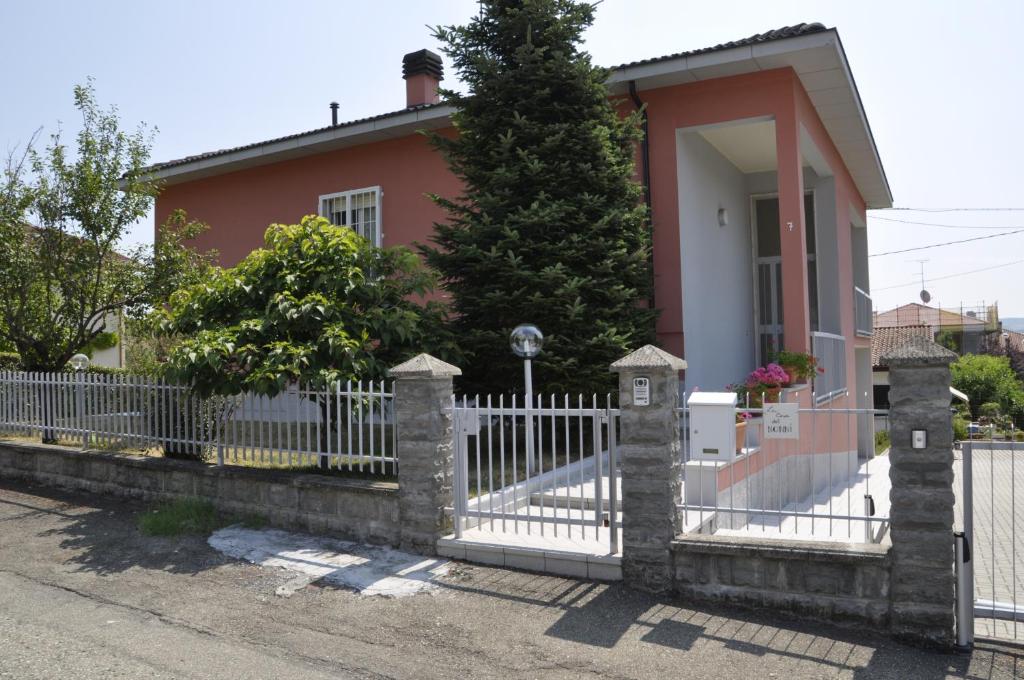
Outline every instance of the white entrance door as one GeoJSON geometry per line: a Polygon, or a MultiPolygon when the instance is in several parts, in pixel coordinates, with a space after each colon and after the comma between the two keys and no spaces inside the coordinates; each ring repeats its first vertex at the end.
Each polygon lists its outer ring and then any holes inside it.
{"type": "MultiPolygon", "coordinates": [[[[762,365],[771,360],[773,354],[783,348],[783,319],[781,242],[779,216],[779,202],[777,196],[755,197],[753,206],[754,228],[754,259],[757,341],[758,361],[762,365]]],[[[810,323],[812,331],[818,330],[816,246],[813,192],[805,193],[805,215],[810,323]]]]}

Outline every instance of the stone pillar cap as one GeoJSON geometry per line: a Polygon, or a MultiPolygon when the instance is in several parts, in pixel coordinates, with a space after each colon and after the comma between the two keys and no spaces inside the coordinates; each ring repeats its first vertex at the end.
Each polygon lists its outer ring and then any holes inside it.
{"type": "Polygon", "coordinates": [[[957,360],[959,356],[954,352],[940,345],[925,337],[917,336],[911,338],[904,344],[883,354],[881,358],[883,364],[890,366],[931,365],[947,365],[957,360]]]}
{"type": "Polygon", "coordinates": [[[686,361],[671,354],[653,345],[648,344],[611,364],[610,372],[618,372],[635,370],[668,369],[679,371],[686,369],[687,365],[686,361]]]}
{"type": "Polygon", "coordinates": [[[409,360],[388,370],[388,375],[395,378],[438,378],[459,376],[463,373],[459,368],[425,353],[421,353],[409,360]]]}

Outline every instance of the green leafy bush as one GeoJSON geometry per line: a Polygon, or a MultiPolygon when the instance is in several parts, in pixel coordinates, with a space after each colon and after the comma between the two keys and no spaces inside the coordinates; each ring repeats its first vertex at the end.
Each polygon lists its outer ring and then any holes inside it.
{"type": "Polygon", "coordinates": [[[270,226],[265,235],[265,247],[252,252],[234,268],[214,271],[206,282],[184,288],[173,294],[167,307],[159,310],[161,332],[181,339],[171,351],[164,372],[178,383],[192,385],[199,395],[232,395],[246,392],[274,396],[295,380],[318,386],[351,379],[383,379],[388,368],[423,350],[448,359],[457,351],[443,327],[444,308],[437,302],[418,303],[432,288],[434,279],[411,250],[400,248],[378,249],[348,227],[333,225],[322,217],[306,216],[299,224],[270,226]]]}
{"type": "Polygon", "coordinates": [[[890,447],[890,433],[887,431],[879,431],[875,433],[874,442],[875,454],[878,455],[882,453],[890,447]]]}
{"type": "Polygon", "coordinates": [[[992,419],[997,418],[1001,415],[1001,409],[1000,404],[993,402],[986,402],[981,405],[978,410],[980,416],[983,417],[992,419]]]}
{"type": "Polygon", "coordinates": [[[19,354],[15,352],[0,352],[0,370],[9,371],[16,371],[21,370],[21,358],[19,354]]]}
{"type": "Polygon", "coordinates": [[[980,406],[991,402],[999,405],[1001,413],[1009,415],[1018,426],[1024,425],[1024,388],[1011,367],[1008,358],[986,355],[966,354],[951,365],[952,385],[969,397],[975,416],[980,416],[980,406]]]}
{"type": "Polygon", "coordinates": [[[953,431],[954,439],[958,441],[967,440],[969,437],[969,431],[968,429],[969,421],[962,417],[958,416],[954,416],[952,420],[953,431]]]}

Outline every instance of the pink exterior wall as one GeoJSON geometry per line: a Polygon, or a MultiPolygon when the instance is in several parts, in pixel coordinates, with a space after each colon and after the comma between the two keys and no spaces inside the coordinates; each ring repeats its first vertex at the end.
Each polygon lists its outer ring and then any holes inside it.
{"type": "MultiPolygon", "coordinates": [[[[775,119],[784,268],[783,281],[785,337],[787,348],[808,352],[810,329],[806,280],[805,227],[799,130],[803,124],[835,174],[842,333],[847,339],[848,382],[855,395],[854,315],[849,204],[863,214],[864,203],[794,71],[786,68],[642,91],[641,96],[648,106],[656,305],[660,310],[657,328],[659,344],[672,353],[685,358],[677,172],[676,129],[767,116],[775,119]],[[786,228],[787,221],[795,224],[792,232],[786,228]]],[[[378,185],[383,189],[381,222],[385,246],[429,242],[434,223],[446,216],[424,196],[428,191],[451,197],[460,193],[460,183],[450,174],[443,159],[419,134],[243,170],[166,187],[157,202],[156,219],[160,225],[172,209],[183,208],[194,218],[208,222],[214,228],[198,240],[199,247],[219,249],[221,265],[232,265],[261,244],[266,226],[273,222],[292,222],[318,210],[318,195],[378,185]]]]}
{"type": "Polygon", "coordinates": [[[855,311],[854,290],[851,210],[855,212],[862,224],[866,222],[866,204],[833,142],[817,114],[807,93],[797,80],[794,90],[798,118],[833,172],[836,190],[836,222],[841,333],[846,340],[847,380],[849,389],[848,408],[856,407],[858,389],[870,389],[870,386],[858,386],[855,356],[855,347],[870,347],[870,338],[857,338],[855,330],[855,311]]]}
{"type": "MultiPolygon", "coordinates": [[[[641,95],[649,109],[652,205],[654,228],[654,252],[656,283],[656,304],[661,311],[658,323],[658,338],[663,347],[674,354],[685,357],[682,327],[681,241],[678,218],[679,214],[677,180],[676,129],[765,116],[776,117],[778,129],[796,129],[784,123],[794,119],[793,84],[796,77],[791,69],[779,69],[644,91],[641,95]]],[[[779,168],[780,193],[792,191],[793,181],[789,174],[795,174],[797,186],[803,180],[797,164],[789,163],[793,167],[779,168]]],[[[791,156],[799,139],[793,134],[781,132],[779,144],[781,153],[791,156]]],[[[784,220],[795,220],[787,214],[791,207],[787,202],[781,209],[784,220]]],[[[796,204],[797,219],[802,223],[802,198],[796,204]]],[[[787,322],[790,301],[786,299],[787,322]]],[[[803,308],[807,306],[805,289],[803,308]]]]}
{"type": "MultiPolygon", "coordinates": [[[[811,402],[811,392],[808,387],[787,393],[785,401],[798,403],[801,410],[799,417],[800,438],[796,440],[760,440],[760,450],[722,467],[717,473],[717,486],[719,491],[723,491],[768,467],[788,457],[817,455],[823,457],[833,453],[858,451],[857,416],[849,413],[843,413],[841,409],[852,409],[856,407],[855,393],[851,387],[850,396],[835,398],[827,404],[814,407],[811,402]]],[[[836,470],[838,474],[846,470],[836,470]]],[[[853,348],[847,347],[851,354],[853,348]]]]}
{"type": "Polygon", "coordinates": [[[380,221],[385,246],[427,243],[433,232],[433,223],[444,219],[446,215],[425,196],[429,192],[455,197],[461,190],[461,185],[449,171],[443,159],[420,134],[404,137],[243,170],[166,187],[156,202],[156,225],[162,224],[173,209],[184,208],[192,218],[207,222],[212,228],[195,242],[199,248],[219,250],[221,265],[231,266],[262,244],[267,225],[277,222],[292,223],[306,215],[319,213],[318,197],[324,194],[379,185],[383,191],[380,221]]]}

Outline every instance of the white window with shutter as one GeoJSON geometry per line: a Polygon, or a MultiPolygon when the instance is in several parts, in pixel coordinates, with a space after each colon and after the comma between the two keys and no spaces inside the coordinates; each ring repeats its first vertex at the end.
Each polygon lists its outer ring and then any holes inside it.
{"type": "Polygon", "coordinates": [[[381,191],[379,186],[335,193],[320,196],[319,201],[320,206],[319,214],[329,220],[332,224],[349,227],[378,247],[382,246],[381,215],[381,191]]]}

